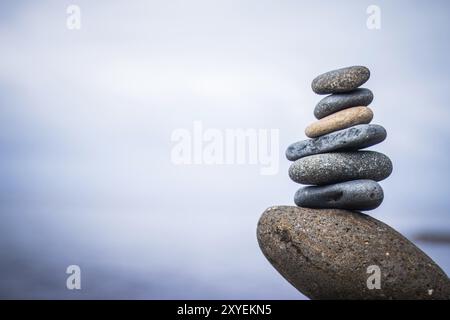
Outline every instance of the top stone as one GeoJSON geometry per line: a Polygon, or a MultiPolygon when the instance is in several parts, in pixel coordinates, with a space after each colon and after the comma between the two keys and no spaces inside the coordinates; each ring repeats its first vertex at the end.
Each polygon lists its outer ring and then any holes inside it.
{"type": "Polygon", "coordinates": [[[353,66],[335,70],[322,74],[315,78],[312,82],[312,89],[315,93],[320,94],[324,94],[339,93],[348,92],[356,89],[365,83],[369,79],[370,75],[369,69],[363,66],[353,66]]]}

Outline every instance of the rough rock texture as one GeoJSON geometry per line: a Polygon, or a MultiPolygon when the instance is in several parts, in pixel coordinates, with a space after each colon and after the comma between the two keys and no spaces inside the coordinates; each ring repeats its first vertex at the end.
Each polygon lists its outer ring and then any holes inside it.
{"type": "Polygon", "coordinates": [[[260,218],[257,230],[257,238],[261,249],[268,260],[291,284],[308,297],[314,299],[450,299],[450,285],[448,277],[428,256],[395,230],[383,223],[362,213],[335,209],[309,209],[289,206],[269,207],[260,218]],[[367,285],[368,279],[374,272],[368,266],[378,266],[380,271],[380,289],[369,289],[367,285]]]}
{"type": "Polygon", "coordinates": [[[370,123],[373,117],[373,112],[369,107],[354,107],[342,110],[332,114],[317,121],[311,124],[305,129],[305,133],[307,137],[313,138],[321,136],[332,132],[350,127],[356,125],[361,124],[365,124],[370,123]]]}
{"type": "Polygon", "coordinates": [[[392,172],[392,163],[388,157],[381,153],[373,151],[357,151],[355,152],[342,152],[328,153],[308,156],[295,161],[289,168],[289,175],[292,180],[298,183],[304,184],[319,185],[329,184],[359,179],[366,179],[380,181],[388,177],[392,172]]]}
{"type": "Polygon", "coordinates": [[[370,70],[363,66],[353,66],[330,71],[325,73],[315,78],[312,82],[311,86],[313,91],[318,94],[322,94],[339,93],[351,91],[357,88],[363,84],[369,79],[370,75],[370,70]]]}
{"type": "Polygon", "coordinates": [[[387,134],[385,129],[382,126],[373,124],[363,124],[330,133],[317,138],[300,141],[292,144],[286,149],[286,156],[288,160],[293,161],[309,155],[324,153],[335,151],[350,150],[356,150],[365,148],[379,143],[385,140],[387,134]]]}
{"type": "Polygon", "coordinates": [[[365,88],[361,88],[347,93],[340,93],[332,94],[326,97],[319,101],[314,110],[314,114],[317,119],[320,119],[338,111],[348,108],[358,106],[368,106],[372,102],[374,97],[372,91],[365,88]]]}
{"type": "Polygon", "coordinates": [[[310,186],[299,189],[296,193],[294,199],[296,205],[309,208],[329,208],[355,210],[371,210],[376,208],[382,203],[384,195],[381,186],[376,182],[372,180],[367,180],[361,179],[323,186],[310,186]]]}

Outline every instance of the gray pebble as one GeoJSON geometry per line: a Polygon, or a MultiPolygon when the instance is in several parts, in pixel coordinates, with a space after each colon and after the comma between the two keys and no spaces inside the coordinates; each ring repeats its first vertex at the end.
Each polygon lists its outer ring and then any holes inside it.
{"type": "Polygon", "coordinates": [[[347,93],[338,93],[332,94],[326,97],[319,101],[314,110],[314,114],[317,119],[323,118],[331,114],[344,109],[357,106],[368,106],[373,100],[373,93],[368,89],[364,88],[360,88],[347,93]]]}
{"type": "Polygon", "coordinates": [[[257,229],[257,237],[260,248],[268,260],[285,279],[306,296],[312,299],[416,299],[450,299],[450,282],[443,270],[428,256],[402,235],[384,223],[362,213],[336,209],[310,209],[291,206],[275,206],[267,209],[260,218],[257,229]]]}
{"type": "Polygon", "coordinates": [[[381,186],[376,182],[372,180],[355,180],[324,186],[310,186],[301,188],[296,192],[294,200],[296,204],[301,207],[314,208],[329,208],[355,210],[371,210],[376,208],[382,203],[384,195],[381,186]]]}
{"type": "Polygon", "coordinates": [[[322,185],[358,179],[367,179],[380,181],[388,177],[392,171],[392,162],[387,156],[381,153],[373,151],[358,151],[354,152],[343,152],[327,153],[308,156],[295,161],[289,168],[289,175],[292,180],[298,183],[316,185],[322,185]]]}
{"type": "Polygon", "coordinates": [[[356,150],[365,148],[379,143],[385,140],[387,134],[385,129],[382,126],[374,124],[362,124],[327,134],[314,139],[303,140],[292,144],[286,149],[286,156],[289,161],[294,161],[306,156],[317,154],[343,150],[356,150]]]}
{"type": "Polygon", "coordinates": [[[363,84],[369,79],[370,75],[369,69],[363,66],[353,66],[330,71],[320,75],[314,79],[311,86],[313,91],[318,94],[322,94],[339,93],[348,92],[353,90],[357,88],[363,84]]]}

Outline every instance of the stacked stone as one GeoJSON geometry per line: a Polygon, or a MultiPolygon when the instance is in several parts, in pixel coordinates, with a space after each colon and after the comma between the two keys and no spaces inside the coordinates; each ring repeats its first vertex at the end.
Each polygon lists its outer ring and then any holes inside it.
{"type": "Polygon", "coordinates": [[[371,123],[373,113],[368,106],[373,100],[372,91],[358,88],[369,79],[370,73],[366,67],[357,66],[332,71],[317,77],[312,84],[313,91],[319,94],[331,94],[320,101],[313,112],[319,120],[306,128],[306,135],[311,139],[294,143],[286,150],[287,159],[294,161],[289,170],[289,175],[295,182],[312,185],[300,189],[295,196],[296,206],[274,206],[265,210],[258,223],[257,238],[261,250],[278,272],[296,288],[311,299],[450,299],[450,281],[444,271],[429,257],[399,233],[387,225],[358,211],[372,209],[380,205],[383,199],[383,191],[377,182],[391,175],[392,164],[388,157],[378,152],[360,150],[381,142],[386,138],[385,128],[371,123]],[[375,265],[380,271],[380,286],[375,290],[369,286],[370,271],[375,265]]]}
{"type": "Polygon", "coordinates": [[[382,126],[370,123],[373,117],[373,111],[367,106],[373,101],[373,94],[369,89],[359,88],[370,78],[370,71],[364,66],[353,66],[328,72],[315,78],[312,83],[312,90],[318,94],[331,94],[319,101],[314,110],[314,115],[318,120],[307,127],[305,133],[310,139],[297,142],[289,146],[286,152],[287,160],[294,161],[289,170],[289,175],[292,180],[300,184],[313,185],[301,188],[296,193],[294,199],[297,206],[311,208],[326,208],[356,210],[370,210],[376,208],[382,203],[384,195],[381,187],[377,182],[386,178],[392,173],[392,163],[386,155],[373,151],[358,151],[382,142],[386,137],[386,131],[382,126]]]}

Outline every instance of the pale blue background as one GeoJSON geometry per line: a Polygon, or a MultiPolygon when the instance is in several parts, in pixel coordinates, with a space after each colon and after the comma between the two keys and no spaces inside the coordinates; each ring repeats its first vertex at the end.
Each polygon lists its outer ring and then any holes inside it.
{"type": "MultiPolygon", "coordinates": [[[[382,184],[386,194],[383,206],[369,213],[412,238],[417,231],[450,232],[450,181],[448,163],[450,151],[449,62],[450,6],[447,1],[185,1],[1,1],[0,11],[0,298],[245,298],[296,299],[304,297],[279,276],[261,254],[255,236],[256,222],[265,208],[277,204],[291,204],[297,187],[287,176],[288,163],[283,154],[287,145],[303,137],[303,128],[314,119],[312,111],[320,97],[312,93],[309,83],[317,74],[343,66],[358,64],[370,67],[373,76],[366,85],[374,91],[374,123],[383,124],[389,133],[386,142],[373,148],[389,155],[394,163],[394,174],[382,184]],[[207,128],[280,128],[280,172],[276,176],[260,176],[258,166],[175,166],[170,162],[171,132],[178,127],[191,128],[193,120],[201,120],[207,128]],[[65,267],[77,263],[82,269],[82,291],[76,292],[65,290],[65,267]],[[66,27],[66,7],[73,2],[82,9],[82,30],[70,32],[66,27]],[[382,30],[375,31],[366,29],[366,7],[372,3],[381,6],[382,30]]],[[[450,246],[416,242],[449,273],[450,269],[450,246]]]]}

